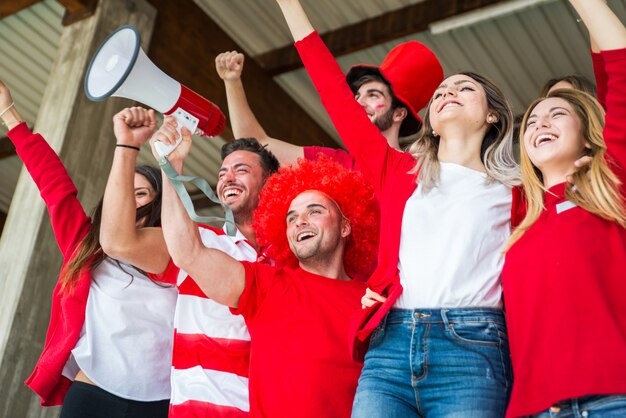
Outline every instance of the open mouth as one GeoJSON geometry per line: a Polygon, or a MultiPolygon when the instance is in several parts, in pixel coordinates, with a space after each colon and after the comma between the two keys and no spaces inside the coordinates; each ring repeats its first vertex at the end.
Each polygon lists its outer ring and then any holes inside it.
{"type": "Polygon", "coordinates": [[[459,102],[450,100],[452,101],[447,101],[443,103],[439,110],[439,112],[440,112],[446,108],[452,106],[457,107],[462,105],[459,102]]]}
{"type": "Polygon", "coordinates": [[[225,199],[228,198],[240,195],[242,192],[242,190],[238,188],[230,187],[224,190],[222,194],[225,199]]]}
{"type": "Polygon", "coordinates": [[[535,147],[538,147],[547,143],[554,142],[557,138],[557,136],[552,134],[541,134],[535,139],[534,144],[535,147]]]}
{"type": "Polygon", "coordinates": [[[302,232],[297,235],[296,240],[297,242],[301,242],[314,237],[316,234],[310,231],[304,231],[306,232],[302,232]]]}

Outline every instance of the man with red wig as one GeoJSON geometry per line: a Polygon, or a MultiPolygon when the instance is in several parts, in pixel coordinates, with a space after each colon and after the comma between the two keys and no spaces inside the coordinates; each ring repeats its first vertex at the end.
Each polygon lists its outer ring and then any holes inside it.
{"type": "Polygon", "coordinates": [[[357,276],[367,276],[372,270],[378,238],[378,219],[373,190],[364,181],[361,175],[350,171],[328,158],[315,162],[301,160],[298,165],[284,168],[266,181],[255,216],[254,226],[258,244],[266,247],[266,253],[277,262],[276,266],[236,260],[224,252],[203,246],[195,227],[170,183],[164,181],[162,223],[164,236],[174,263],[191,275],[204,293],[214,301],[230,307],[234,313],[243,315],[251,335],[249,382],[251,416],[280,417],[349,417],[361,366],[352,359],[349,349],[348,327],[351,316],[361,309],[360,299],[365,290],[365,282],[351,279],[357,276]]]}

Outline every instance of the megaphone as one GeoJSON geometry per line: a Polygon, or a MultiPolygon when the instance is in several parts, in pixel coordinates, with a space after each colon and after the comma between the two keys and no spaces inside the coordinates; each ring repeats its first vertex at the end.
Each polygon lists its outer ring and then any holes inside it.
{"type": "MultiPolygon", "coordinates": [[[[177,119],[179,132],[183,125],[191,132],[199,135],[218,136],[225,126],[225,117],[216,105],[170,77],[153,64],[141,48],[141,40],[139,30],[134,25],[124,25],[108,35],[96,52],[88,68],[85,80],[85,91],[88,98],[94,101],[101,101],[111,96],[128,98],[142,103],[165,115],[172,115],[177,119]]],[[[157,142],[155,146],[162,157],[166,156],[180,143],[180,139],[173,147],[157,142]]]]}

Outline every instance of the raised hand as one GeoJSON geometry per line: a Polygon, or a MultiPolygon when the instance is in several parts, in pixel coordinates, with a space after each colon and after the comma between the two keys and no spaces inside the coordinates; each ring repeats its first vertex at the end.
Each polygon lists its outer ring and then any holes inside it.
{"type": "Polygon", "coordinates": [[[244,63],[244,55],[236,51],[228,51],[218,55],[215,60],[216,70],[220,78],[225,81],[230,81],[240,79],[244,63]]]}
{"type": "MultiPolygon", "coordinates": [[[[164,119],[164,121],[162,125],[150,140],[153,154],[158,161],[161,157],[155,148],[154,143],[159,141],[167,145],[174,145],[177,141],[179,137],[179,133],[176,128],[178,124],[175,118],[169,116],[164,119]]],[[[182,162],[187,156],[191,148],[192,140],[190,131],[186,128],[182,126],[182,142],[166,157],[175,168],[180,169],[179,163],[182,167],[182,162]]]]}
{"type": "Polygon", "coordinates": [[[7,86],[1,81],[0,82],[0,112],[6,109],[13,103],[13,100],[10,92],[7,86]]]}
{"type": "Polygon", "coordinates": [[[130,107],[122,110],[113,117],[114,131],[118,144],[130,145],[139,148],[147,141],[154,131],[157,122],[154,110],[150,110],[140,107],[130,107]]]}

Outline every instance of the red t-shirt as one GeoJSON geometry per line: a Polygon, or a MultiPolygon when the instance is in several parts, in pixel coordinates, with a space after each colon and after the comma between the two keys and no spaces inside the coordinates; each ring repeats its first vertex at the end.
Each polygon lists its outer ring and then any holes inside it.
{"type": "Polygon", "coordinates": [[[256,263],[242,262],[246,273],[246,284],[237,308],[232,312],[244,315],[251,338],[251,346],[249,380],[251,417],[285,417],[349,417],[356,388],[362,365],[352,360],[349,348],[349,320],[353,313],[361,309],[360,300],[367,286],[363,282],[337,280],[309,273],[301,269],[278,268],[256,263]]]}

